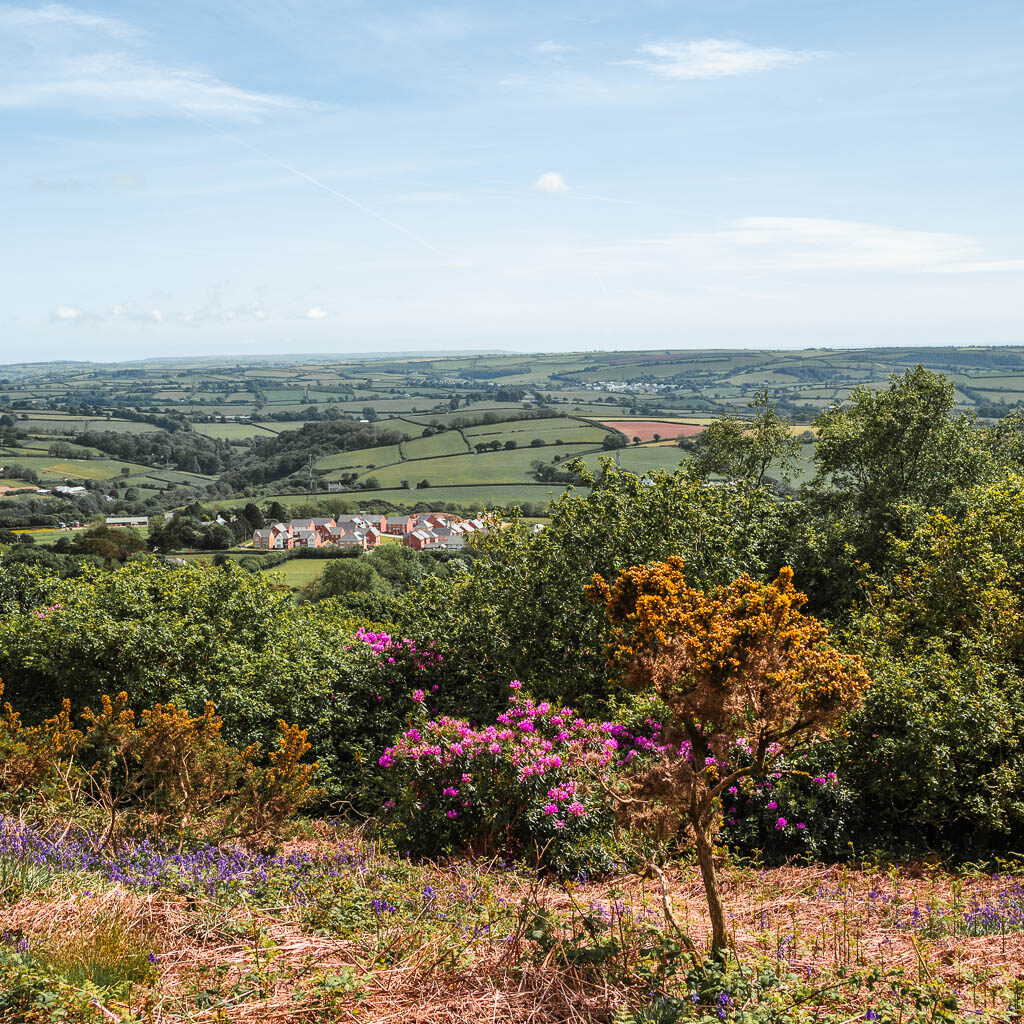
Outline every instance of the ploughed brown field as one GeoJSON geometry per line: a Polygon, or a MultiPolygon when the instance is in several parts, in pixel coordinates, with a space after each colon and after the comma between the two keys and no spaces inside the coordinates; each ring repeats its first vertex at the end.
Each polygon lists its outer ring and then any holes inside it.
{"type": "Polygon", "coordinates": [[[609,421],[600,421],[602,425],[621,432],[631,439],[638,436],[643,442],[654,440],[656,434],[661,438],[666,439],[695,436],[705,428],[701,425],[653,420],[613,420],[609,421]]]}

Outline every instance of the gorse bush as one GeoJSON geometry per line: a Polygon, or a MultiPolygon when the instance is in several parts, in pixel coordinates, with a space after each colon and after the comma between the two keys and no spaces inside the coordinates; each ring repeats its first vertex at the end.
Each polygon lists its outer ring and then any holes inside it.
{"type": "Polygon", "coordinates": [[[318,766],[301,762],[310,749],[306,731],[280,720],[278,745],[263,759],[258,743],[238,750],[221,737],[222,722],[209,702],[201,715],[194,717],[172,705],[157,705],[136,716],[124,691],[113,698],[103,695],[99,711],[86,707],[81,714],[81,730],[73,726],[67,703],[61,714],[37,727],[24,728],[10,704],[5,704],[0,726],[0,777],[10,784],[2,792],[2,803],[18,805],[29,795],[67,809],[84,805],[99,810],[105,823],[97,845],[101,850],[124,830],[162,832],[169,827],[183,836],[194,828],[244,837],[275,833],[299,808],[319,799],[312,780],[318,766]]]}
{"type": "MultiPolygon", "coordinates": [[[[639,807],[638,817],[668,840],[683,824],[691,830],[708,898],[715,950],[727,945],[727,927],[717,883],[713,847],[720,826],[722,799],[736,795],[738,785],[748,779],[783,774],[783,758],[825,734],[857,701],[869,682],[860,660],[832,647],[826,627],[801,611],[807,597],[792,586],[793,571],[786,566],[769,585],[744,576],[724,586],[702,591],[687,583],[682,559],[673,556],[666,562],[626,569],[611,587],[597,574],[587,596],[603,605],[615,629],[608,653],[626,685],[654,689],[666,709],[663,750],[659,759],[622,802],[639,807]]],[[[780,814],[775,828],[784,830],[789,822],[780,814]]]]}

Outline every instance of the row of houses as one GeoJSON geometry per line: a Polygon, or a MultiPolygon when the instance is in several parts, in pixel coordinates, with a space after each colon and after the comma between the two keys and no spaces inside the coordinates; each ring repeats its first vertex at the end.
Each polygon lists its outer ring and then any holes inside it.
{"type": "Polygon", "coordinates": [[[481,519],[464,520],[450,513],[432,512],[409,516],[394,516],[357,514],[335,518],[309,518],[277,523],[253,532],[253,547],[267,550],[289,550],[297,548],[315,548],[327,545],[373,550],[385,535],[398,536],[404,545],[414,549],[458,550],[465,546],[468,537],[487,528],[487,523],[481,519]]]}

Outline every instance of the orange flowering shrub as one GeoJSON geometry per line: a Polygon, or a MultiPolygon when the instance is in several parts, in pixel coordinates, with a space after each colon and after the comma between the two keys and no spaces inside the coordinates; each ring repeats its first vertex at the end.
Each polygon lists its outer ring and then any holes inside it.
{"type": "Polygon", "coordinates": [[[33,728],[23,727],[18,713],[7,703],[0,714],[0,790],[6,803],[46,800],[60,794],[69,806],[80,800],[102,812],[106,821],[97,844],[102,849],[113,840],[126,813],[133,828],[155,831],[170,825],[183,837],[192,826],[244,836],[274,832],[300,808],[321,795],[310,783],[318,765],[301,763],[310,748],[306,730],[280,720],[278,747],[262,762],[258,743],[241,750],[231,746],[221,737],[222,722],[210,701],[197,717],[172,704],[157,705],[136,715],[123,691],[114,697],[103,695],[98,711],[86,706],[81,715],[83,729],[73,728],[68,700],[60,714],[33,728]]]}
{"type": "Polygon", "coordinates": [[[267,767],[256,764],[259,752],[258,744],[243,750],[244,774],[239,788],[240,798],[237,804],[236,813],[242,835],[271,831],[276,825],[292,816],[298,809],[321,795],[312,785],[312,778],[318,767],[317,763],[303,764],[302,759],[312,746],[307,739],[308,731],[280,720],[278,724],[281,734],[278,740],[278,749],[269,754],[267,767]]]}
{"type": "MultiPolygon", "coordinates": [[[[20,803],[30,795],[38,799],[47,800],[57,795],[68,781],[70,761],[82,741],[82,733],[72,727],[69,701],[64,700],[61,712],[36,727],[23,727],[19,714],[6,701],[0,713],[0,794],[5,804],[20,803]]],[[[0,697],[4,691],[3,681],[0,681],[0,697]]]]}
{"type": "Polygon", "coordinates": [[[825,626],[801,610],[807,598],[792,586],[793,570],[784,567],[774,581],[765,585],[746,576],[708,592],[687,585],[682,559],[673,557],[664,562],[624,570],[612,586],[598,575],[587,589],[589,599],[602,602],[614,628],[609,661],[629,686],[654,689],[668,709],[661,762],[640,784],[634,797],[649,815],[656,807],[664,835],[686,822],[692,829],[708,896],[716,947],[725,946],[725,922],[714,868],[713,843],[720,821],[720,797],[742,777],[776,770],[780,759],[825,731],[855,704],[869,681],[859,658],[843,654],[831,646],[825,626]]]}
{"type": "Polygon", "coordinates": [[[629,682],[639,687],[652,685],[676,716],[684,737],[699,748],[720,746],[719,738],[745,738],[757,762],[763,762],[772,744],[812,739],[858,698],[869,681],[857,657],[842,654],[829,644],[828,630],[816,619],[801,612],[807,597],[792,586],[793,570],[785,566],[770,585],[743,576],[728,585],[709,592],[694,589],[685,582],[683,560],[674,557],[665,562],[626,569],[611,588],[597,575],[587,595],[602,602],[616,627],[609,655],[629,682]]]}

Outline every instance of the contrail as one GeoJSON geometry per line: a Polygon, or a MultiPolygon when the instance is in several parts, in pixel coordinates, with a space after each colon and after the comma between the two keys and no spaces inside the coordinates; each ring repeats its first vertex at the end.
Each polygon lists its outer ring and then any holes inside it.
{"type": "Polygon", "coordinates": [[[442,260],[447,260],[446,255],[429,242],[400,224],[391,220],[350,196],[297,168],[283,161],[242,138],[231,134],[197,116],[192,111],[182,110],[190,117],[202,124],[210,130],[252,151],[265,160],[289,172],[329,194],[345,202],[390,228],[403,234],[442,260]]]}

